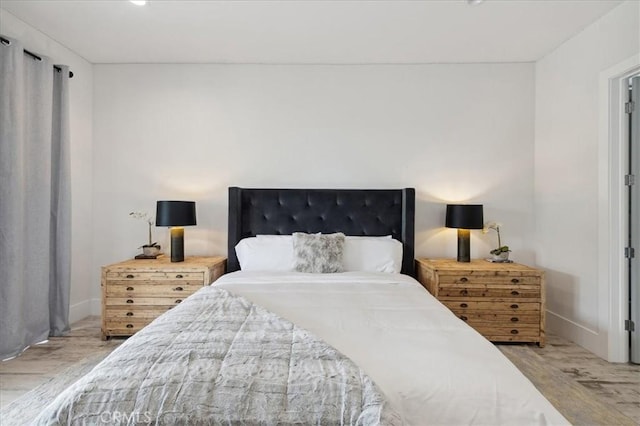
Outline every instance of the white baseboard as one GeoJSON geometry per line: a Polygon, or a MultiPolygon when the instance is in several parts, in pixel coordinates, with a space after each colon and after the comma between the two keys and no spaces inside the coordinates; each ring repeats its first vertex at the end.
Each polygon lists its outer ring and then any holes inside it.
{"type": "Polygon", "coordinates": [[[101,299],[91,299],[91,315],[96,316],[100,316],[102,313],[102,303],[101,299]]]}
{"type": "Polygon", "coordinates": [[[72,324],[89,316],[97,316],[101,315],[101,299],[88,299],[69,306],[69,323],[72,324]]]}
{"type": "Polygon", "coordinates": [[[71,324],[76,322],[91,315],[91,307],[90,300],[86,300],[69,306],[69,323],[71,324]]]}
{"type": "Polygon", "coordinates": [[[546,325],[547,331],[551,332],[569,340],[592,352],[603,359],[607,359],[607,352],[606,337],[604,340],[601,333],[586,327],[558,314],[548,310],[546,312],[546,325]]]}

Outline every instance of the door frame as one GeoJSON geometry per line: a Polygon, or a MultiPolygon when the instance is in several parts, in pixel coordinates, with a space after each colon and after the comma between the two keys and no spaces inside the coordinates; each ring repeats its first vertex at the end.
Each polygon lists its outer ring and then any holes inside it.
{"type": "Polygon", "coordinates": [[[624,178],[628,156],[628,128],[624,127],[628,119],[624,111],[624,104],[627,98],[629,76],[640,72],[640,53],[600,73],[599,84],[599,96],[600,102],[598,152],[598,288],[599,303],[598,314],[600,331],[606,336],[607,350],[607,361],[612,362],[629,362],[629,340],[628,333],[624,328],[624,321],[629,318],[628,299],[628,274],[624,248],[628,237],[627,216],[628,203],[625,192],[624,178]]]}

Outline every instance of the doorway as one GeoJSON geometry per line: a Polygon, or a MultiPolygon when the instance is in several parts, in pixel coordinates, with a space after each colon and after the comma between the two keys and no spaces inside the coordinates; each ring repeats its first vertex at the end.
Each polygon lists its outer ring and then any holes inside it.
{"type": "Polygon", "coordinates": [[[628,238],[625,253],[627,265],[629,304],[629,317],[625,322],[625,328],[629,333],[629,359],[631,363],[640,364],[640,258],[640,205],[640,153],[640,73],[629,78],[629,95],[625,107],[625,112],[628,117],[628,145],[627,152],[628,158],[624,184],[627,188],[627,195],[628,215],[627,220],[628,238]]]}
{"type": "MultiPolygon", "coordinates": [[[[630,173],[630,125],[631,115],[626,112],[627,105],[633,92],[629,86],[632,77],[640,76],[640,53],[600,73],[600,112],[598,166],[599,171],[598,256],[598,282],[600,298],[603,302],[599,307],[599,321],[605,357],[608,362],[630,362],[631,330],[631,314],[638,311],[639,303],[634,303],[634,311],[631,310],[631,301],[638,293],[638,287],[635,283],[632,297],[631,288],[630,261],[625,252],[629,253],[630,243],[630,220],[634,219],[638,210],[630,205],[629,188],[625,181],[630,173]]],[[[634,266],[639,262],[640,248],[636,244],[634,266]]],[[[634,186],[635,192],[640,185],[640,177],[636,173],[634,186]]],[[[634,334],[639,331],[640,323],[636,321],[634,334]]],[[[640,117],[640,103],[634,106],[640,117]]],[[[636,155],[640,149],[635,148],[636,155]]],[[[640,227],[635,225],[636,231],[640,227]]],[[[636,195],[636,201],[640,200],[636,195]]]]}

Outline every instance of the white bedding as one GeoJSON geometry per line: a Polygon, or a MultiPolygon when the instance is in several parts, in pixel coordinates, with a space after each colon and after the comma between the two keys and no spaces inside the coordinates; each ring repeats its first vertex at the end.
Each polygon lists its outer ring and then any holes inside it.
{"type": "Polygon", "coordinates": [[[420,284],[410,277],[398,274],[349,272],[336,274],[311,274],[291,272],[255,272],[239,271],[222,276],[215,284],[250,300],[310,331],[356,362],[378,385],[399,411],[407,424],[459,425],[466,424],[499,425],[552,425],[569,423],[539,392],[527,378],[491,344],[424,290],[420,284]]]}

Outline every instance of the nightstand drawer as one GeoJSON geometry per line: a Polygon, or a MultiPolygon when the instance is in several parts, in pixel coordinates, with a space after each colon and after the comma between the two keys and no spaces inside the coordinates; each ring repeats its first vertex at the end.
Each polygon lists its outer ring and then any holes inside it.
{"type": "Polygon", "coordinates": [[[470,285],[477,284],[486,285],[491,284],[504,286],[523,285],[539,285],[540,281],[540,276],[534,276],[506,274],[501,275],[497,274],[483,275],[475,275],[472,273],[466,274],[463,273],[455,275],[439,275],[439,282],[442,284],[453,284],[470,285]]]}
{"type": "Polygon", "coordinates": [[[156,318],[165,312],[173,308],[175,305],[158,307],[140,306],[133,306],[125,308],[119,306],[113,307],[108,307],[106,311],[107,319],[106,321],[108,325],[113,322],[118,323],[130,321],[135,321],[139,322],[147,320],[150,321],[156,318]]]}
{"type": "Polygon", "coordinates": [[[141,296],[166,297],[180,297],[185,298],[194,293],[203,287],[202,281],[197,282],[191,281],[173,281],[154,283],[150,283],[142,281],[134,282],[128,282],[124,283],[120,281],[107,283],[106,294],[109,297],[137,297],[141,296]]]}
{"type": "Polygon", "coordinates": [[[539,303],[508,301],[479,301],[463,300],[458,298],[456,299],[441,299],[440,301],[451,310],[457,313],[462,313],[470,310],[474,310],[488,312],[497,312],[501,311],[506,312],[519,312],[524,311],[539,314],[540,310],[540,305],[539,303]]]}
{"type": "Polygon", "coordinates": [[[506,313],[479,311],[460,309],[451,309],[460,319],[472,325],[477,324],[511,324],[515,326],[521,324],[527,324],[539,327],[539,311],[529,311],[506,313]]]}
{"type": "Polygon", "coordinates": [[[141,329],[153,321],[153,319],[149,319],[143,322],[128,322],[130,323],[121,322],[123,323],[107,321],[103,326],[103,331],[106,335],[121,336],[129,336],[134,334],[141,329]]]}
{"type": "Polygon", "coordinates": [[[534,326],[527,327],[520,325],[516,327],[498,327],[494,325],[474,325],[473,328],[481,334],[485,336],[502,336],[501,339],[491,339],[498,341],[509,341],[512,337],[530,338],[539,337],[540,335],[539,328],[534,326]]]}
{"type": "Polygon", "coordinates": [[[131,270],[124,272],[108,272],[106,275],[107,280],[112,281],[129,281],[134,280],[138,281],[140,280],[145,281],[174,280],[196,281],[203,282],[204,277],[204,273],[200,272],[187,272],[173,271],[169,272],[153,271],[143,271],[131,270]]]}
{"type": "Polygon", "coordinates": [[[469,283],[461,284],[444,284],[441,282],[438,287],[438,294],[440,298],[451,297],[480,298],[501,298],[518,299],[522,298],[527,299],[540,299],[540,287],[531,285],[506,286],[495,284],[478,285],[478,284],[473,285],[469,283]]]}
{"type": "Polygon", "coordinates": [[[108,311],[108,306],[174,306],[182,302],[187,296],[183,297],[177,296],[175,297],[113,297],[109,297],[104,301],[108,311]]]}

